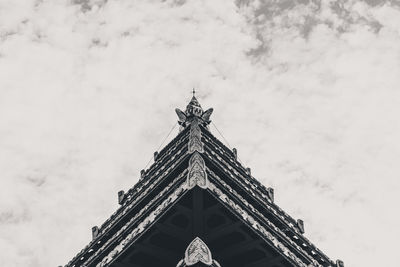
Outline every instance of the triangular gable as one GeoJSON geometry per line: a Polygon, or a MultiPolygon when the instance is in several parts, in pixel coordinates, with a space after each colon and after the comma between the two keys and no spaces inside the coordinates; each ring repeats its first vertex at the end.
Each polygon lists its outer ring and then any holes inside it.
{"type": "MultiPolygon", "coordinates": [[[[269,247],[293,266],[343,266],[342,261],[333,262],[302,235],[304,231],[302,220],[295,221],[274,203],[272,190],[266,188],[251,176],[250,170],[244,168],[236,159],[236,150],[231,151],[209,132],[207,126],[210,122],[211,109],[204,112],[197,100],[193,97],[185,112],[177,110],[182,128],[178,136],[163,149],[154,155],[155,162],[149,169],[141,172],[141,180],[125,194],[122,190],[118,195],[121,206],[100,228],[94,227],[94,240],[78,254],[67,266],[71,267],[86,266],[119,266],[118,259],[143,236],[172,208],[189,192],[201,190],[211,195],[240,220],[242,224],[255,233],[262,239],[265,247],[269,247]]],[[[201,260],[197,262],[193,261],[191,265],[203,264],[211,266],[218,266],[218,262],[210,261],[203,257],[211,254],[211,250],[204,254],[198,254],[201,260]]],[[[200,239],[195,239],[189,244],[201,246],[206,244],[200,239]]],[[[189,260],[186,256],[181,263],[188,267],[189,260]]],[[[197,220],[202,219],[197,216],[197,220]]]]}
{"type": "MultiPolygon", "coordinates": [[[[259,221],[242,207],[244,205],[251,209],[250,204],[243,200],[240,205],[224,192],[227,190],[234,195],[234,191],[226,185],[226,188],[222,188],[217,184],[209,180],[205,171],[205,165],[200,153],[194,151],[189,162],[193,162],[189,166],[185,179],[181,176],[178,177],[160,192],[160,197],[148,203],[148,207],[163,198],[158,204],[154,210],[150,211],[145,207],[138,213],[123,227],[96,252],[84,264],[90,266],[94,263],[96,267],[107,266],[117,259],[120,254],[130,246],[157,222],[166,211],[174,206],[175,203],[186,193],[195,188],[200,188],[217,198],[235,215],[242,219],[243,223],[266,240],[266,246],[270,246],[283,256],[287,258],[288,262],[295,262],[297,266],[309,266],[298,257],[277,238],[259,221]],[[111,249],[107,249],[114,241],[114,247],[111,249]],[[140,218],[140,222],[133,227],[134,223],[140,218]],[[96,259],[101,259],[97,263],[96,259]]],[[[314,263],[315,267],[321,265],[314,263]]],[[[214,179],[218,179],[211,173],[214,179]]]]}

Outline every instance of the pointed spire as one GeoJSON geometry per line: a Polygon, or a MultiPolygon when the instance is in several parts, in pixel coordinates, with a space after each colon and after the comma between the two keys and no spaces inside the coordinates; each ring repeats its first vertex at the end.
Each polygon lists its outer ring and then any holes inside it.
{"type": "Polygon", "coordinates": [[[213,109],[211,108],[205,111],[202,108],[200,104],[195,95],[196,91],[193,87],[192,93],[193,95],[190,101],[186,107],[186,108],[185,112],[177,108],[175,110],[177,114],[179,119],[178,121],[181,126],[185,127],[191,124],[191,122],[195,119],[193,118],[199,119],[200,124],[206,126],[211,122],[210,117],[213,111],[213,109]]]}
{"type": "Polygon", "coordinates": [[[186,109],[185,114],[188,116],[199,116],[199,117],[204,113],[202,108],[196,97],[193,95],[191,100],[187,106],[186,109]]]}

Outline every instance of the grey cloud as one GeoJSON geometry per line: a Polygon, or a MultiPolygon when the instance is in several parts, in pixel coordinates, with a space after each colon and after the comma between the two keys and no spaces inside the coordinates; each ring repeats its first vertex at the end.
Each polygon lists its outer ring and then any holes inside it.
{"type": "Polygon", "coordinates": [[[146,1],[44,1],[35,7],[35,1],[11,0],[2,2],[5,16],[0,17],[2,40],[0,44],[0,145],[1,149],[0,212],[4,223],[0,229],[0,248],[8,253],[0,261],[1,266],[56,266],[64,264],[90,240],[90,226],[101,224],[117,207],[116,191],[129,189],[137,180],[140,172],[176,121],[174,107],[183,107],[190,98],[190,89],[196,86],[202,107],[214,107],[213,121],[231,145],[238,148],[239,157],[266,186],[274,185],[278,204],[295,217],[303,218],[307,226],[307,236],[333,258],[343,258],[348,266],[391,266],[397,242],[399,218],[393,215],[392,203],[398,203],[398,159],[400,154],[397,140],[400,132],[398,127],[399,43],[400,13],[394,3],[374,5],[361,1],[297,1],[245,1],[172,1],[168,2],[146,1]],[[368,237],[371,229],[382,228],[392,232],[368,237]],[[17,230],[20,235],[9,235],[17,230]]]}

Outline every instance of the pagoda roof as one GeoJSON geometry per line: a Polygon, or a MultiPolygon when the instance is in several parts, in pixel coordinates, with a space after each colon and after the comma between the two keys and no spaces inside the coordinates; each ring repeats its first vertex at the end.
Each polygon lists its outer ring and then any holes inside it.
{"type": "MultiPolygon", "coordinates": [[[[278,253],[294,266],[344,266],[341,261],[334,262],[322,252],[304,236],[304,228],[302,220],[296,220],[281,209],[274,201],[273,188],[267,188],[251,175],[250,171],[237,160],[236,150],[229,149],[210,132],[208,127],[212,110],[203,111],[197,99],[193,96],[185,111],[176,110],[181,128],[180,133],[160,151],[155,153],[154,162],[147,170],[142,170],[139,182],[126,192],[120,191],[119,196],[120,207],[99,227],[93,227],[93,240],[69,262],[65,267],[92,266],[109,266],[158,220],[186,194],[194,188],[205,190],[260,237],[278,253]]],[[[219,266],[218,262],[213,262],[211,266],[219,266]]],[[[186,266],[183,261],[181,266],[186,266]]]]}

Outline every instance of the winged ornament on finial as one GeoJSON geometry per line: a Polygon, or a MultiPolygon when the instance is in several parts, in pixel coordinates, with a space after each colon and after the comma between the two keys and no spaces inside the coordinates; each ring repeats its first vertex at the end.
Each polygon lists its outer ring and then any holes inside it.
{"type": "Polygon", "coordinates": [[[178,122],[181,126],[185,127],[191,124],[192,121],[196,119],[198,120],[200,124],[206,126],[211,123],[210,117],[213,111],[213,108],[210,108],[205,111],[204,112],[202,108],[195,96],[193,96],[191,100],[187,106],[185,112],[181,110],[178,108],[174,109],[178,117],[178,122]]]}

